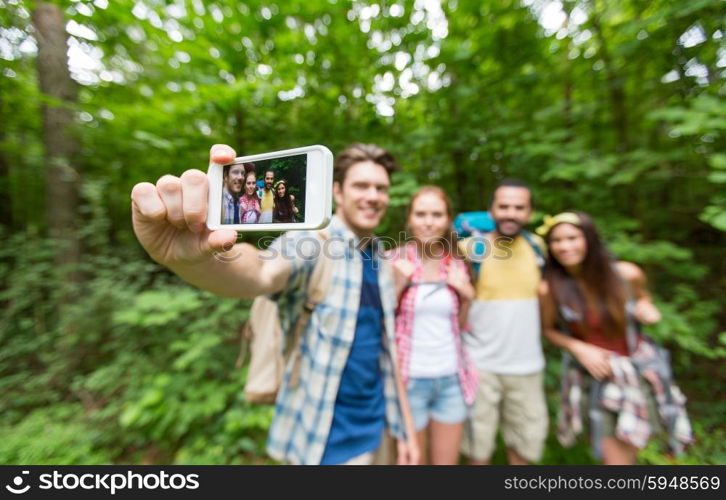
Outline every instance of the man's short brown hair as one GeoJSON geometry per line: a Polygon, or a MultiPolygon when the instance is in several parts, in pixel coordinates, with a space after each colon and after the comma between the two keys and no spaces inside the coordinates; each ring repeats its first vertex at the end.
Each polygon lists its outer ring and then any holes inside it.
{"type": "MultiPolygon", "coordinates": [[[[246,162],[241,164],[244,169],[244,173],[245,177],[250,171],[254,172],[256,169],[255,163],[251,162],[246,162]]],[[[223,166],[223,177],[227,177],[232,165],[238,165],[238,163],[232,163],[223,166]]]]}
{"type": "Polygon", "coordinates": [[[392,154],[377,145],[371,144],[354,143],[339,153],[336,158],[334,165],[334,182],[338,182],[342,186],[348,170],[352,166],[358,163],[369,161],[379,165],[385,169],[389,176],[394,172],[400,170],[392,154]]]}

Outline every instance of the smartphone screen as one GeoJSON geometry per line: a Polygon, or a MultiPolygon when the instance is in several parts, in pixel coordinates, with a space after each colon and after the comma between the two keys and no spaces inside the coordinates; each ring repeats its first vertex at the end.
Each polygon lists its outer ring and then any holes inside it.
{"type": "Polygon", "coordinates": [[[222,179],[222,206],[220,223],[224,225],[292,223],[303,223],[305,219],[307,153],[246,162],[236,162],[223,166],[222,179]]]}

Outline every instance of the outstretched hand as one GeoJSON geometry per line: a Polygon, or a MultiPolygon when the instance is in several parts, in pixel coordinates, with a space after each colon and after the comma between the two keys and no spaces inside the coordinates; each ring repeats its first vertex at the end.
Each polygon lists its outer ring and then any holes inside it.
{"type": "MultiPolygon", "coordinates": [[[[186,170],[180,177],[169,175],[162,176],[155,184],[144,182],[135,185],[131,193],[132,203],[132,220],[134,231],[140,243],[155,261],[172,268],[176,265],[192,264],[203,261],[214,253],[228,249],[234,245],[237,236],[236,231],[229,229],[210,231],[206,226],[208,206],[208,179],[205,173],[196,169],[186,170]]],[[[230,163],[235,157],[235,152],[231,147],[224,145],[213,145],[210,151],[210,162],[220,164],[230,163]]]]}

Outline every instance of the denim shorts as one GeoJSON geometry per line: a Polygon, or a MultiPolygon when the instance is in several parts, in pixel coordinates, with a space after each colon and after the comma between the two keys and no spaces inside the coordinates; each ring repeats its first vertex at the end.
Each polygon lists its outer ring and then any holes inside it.
{"type": "Polygon", "coordinates": [[[452,424],[464,422],[467,418],[469,409],[464,400],[457,374],[433,378],[411,378],[408,382],[408,396],[415,427],[417,432],[428,426],[429,418],[441,423],[452,424]]]}

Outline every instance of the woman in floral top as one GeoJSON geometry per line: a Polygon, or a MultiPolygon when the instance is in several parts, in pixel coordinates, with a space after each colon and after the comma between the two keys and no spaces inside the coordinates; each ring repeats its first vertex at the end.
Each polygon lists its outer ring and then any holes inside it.
{"type": "Polygon", "coordinates": [[[257,194],[256,185],[256,175],[254,171],[251,171],[246,174],[245,181],[245,191],[244,195],[240,197],[240,208],[241,220],[243,224],[256,223],[258,222],[261,214],[260,205],[260,200],[257,194]]]}

